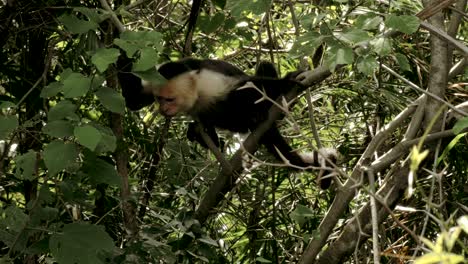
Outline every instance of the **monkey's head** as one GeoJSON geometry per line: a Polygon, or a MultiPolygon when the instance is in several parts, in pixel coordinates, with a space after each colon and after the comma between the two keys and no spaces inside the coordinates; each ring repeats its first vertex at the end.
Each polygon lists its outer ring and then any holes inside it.
{"type": "Polygon", "coordinates": [[[189,112],[193,107],[198,97],[194,75],[191,71],[180,75],[170,80],[165,84],[161,86],[156,86],[152,88],[152,92],[156,99],[159,103],[159,110],[164,116],[169,117],[175,116],[179,113],[184,112],[189,112]]]}

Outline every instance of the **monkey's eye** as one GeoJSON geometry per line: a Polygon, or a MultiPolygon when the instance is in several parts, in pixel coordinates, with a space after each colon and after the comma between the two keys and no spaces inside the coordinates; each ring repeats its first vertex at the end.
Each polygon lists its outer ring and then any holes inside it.
{"type": "Polygon", "coordinates": [[[175,99],[176,98],[168,97],[156,96],[156,99],[160,102],[173,102],[175,99]]]}

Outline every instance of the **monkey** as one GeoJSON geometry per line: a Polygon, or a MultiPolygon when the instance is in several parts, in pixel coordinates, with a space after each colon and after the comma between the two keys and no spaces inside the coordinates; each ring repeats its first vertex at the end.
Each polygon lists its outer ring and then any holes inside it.
{"type": "MultiPolygon", "coordinates": [[[[150,104],[155,100],[159,103],[159,112],[166,117],[172,117],[179,114],[185,114],[191,116],[196,122],[200,122],[208,135],[219,148],[220,141],[216,132],[216,128],[238,133],[247,133],[252,131],[267,118],[269,109],[274,105],[271,100],[275,101],[295,87],[303,85],[294,79],[299,72],[290,73],[280,79],[274,67],[270,62],[262,62],[257,69],[256,75],[252,76],[248,75],[237,67],[223,60],[216,60],[187,58],[178,61],[165,63],[158,68],[158,72],[167,79],[166,83],[157,85],[141,80],[138,84],[133,77],[126,76],[129,72],[120,71],[118,75],[127,107],[132,110],[136,110],[150,104]],[[129,79],[136,87],[130,87],[129,79]],[[148,98],[151,93],[154,97],[152,100],[148,98]]],[[[307,154],[294,151],[282,135],[277,126],[273,125],[261,138],[259,143],[265,146],[268,151],[280,161],[283,156],[293,165],[298,167],[319,166],[329,165],[322,156],[315,152],[307,154]]],[[[191,123],[187,135],[189,140],[198,142],[202,146],[206,148],[206,144],[195,128],[196,123],[191,123]]],[[[337,153],[330,149],[318,150],[333,162],[337,160],[337,153]]],[[[331,183],[331,177],[319,179],[319,184],[322,189],[327,189],[331,183]]],[[[117,63],[120,69],[128,70],[128,66],[117,63]]]]}
{"type": "MultiPolygon", "coordinates": [[[[278,78],[278,75],[274,66],[271,62],[261,61],[258,65],[256,69],[255,77],[278,78]]],[[[196,128],[197,124],[196,122],[190,122],[188,128],[187,133],[187,137],[190,141],[194,141],[199,143],[203,148],[208,148],[205,142],[196,128]]],[[[223,150],[224,145],[224,141],[218,138],[216,131],[214,127],[209,127],[204,129],[207,134],[219,149],[223,150]]],[[[250,78],[245,73],[236,67],[231,69],[232,65],[230,64],[225,64],[221,61],[213,61],[216,63],[222,63],[222,65],[217,65],[231,70],[232,76],[246,78],[250,78]]],[[[285,78],[294,79],[301,71],[296,71],[288,74],[285,78]]]]}

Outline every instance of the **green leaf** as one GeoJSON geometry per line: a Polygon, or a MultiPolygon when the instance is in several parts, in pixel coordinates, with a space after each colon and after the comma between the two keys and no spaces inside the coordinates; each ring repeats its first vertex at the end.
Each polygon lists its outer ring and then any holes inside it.
{"type": "Polygon", "coordinates": [[[85,125],[80,127],[76,127],[74,130],[74,134],[80,144],[88,148],[93,151],[94,151],[100,141],[102,137],[100,132],[95,128],[89,125],[85,125]]]}
{"type": "Polygon", "coordinates": [[[442,235],[444,239],[445,245],[445,249],[450,252],[451,251],[454,249],[454,246],[457,242],[462,231],[462,228],[457,226],[450,229],[452,230],[449,232],[443,231],[442,235]]]}
{"type": "Polygon", "coordinates": [[[44,150],[44,161],[46,166],[49,170],[49,175],[53,176],[61,171],[65,169],[69,169],[76,168],[78,164],[78,157],[79,153],[78,149],[76,145],[72,143],[65,143],[61,141],[53,141],[46,146],[44,150]]]}
{"type": "Polygon", "coordinates": [[[427,264],[440,263],[455,264],[460,263],[464,261],[464,257],[463,256],[450,253],[440,252],[431,252],[429,253],[424,255],[418,258],[414,261],[414,264],[427,264]]]}
{"type": "Polygon", "coordinates": [[[225,16],[223,13],[219,12],[212,17],[206,16],[201,16],[197,22],[198,27],[205,33],[208,34],[215,32],[218,28],[224,24],[225,16]]]}
{"type": "Polygon", "coordinates": [[[255,260],[261,263],[271,263],[273,262],[269,260],[262,257],[256,257],[256,258],[255,260]]]}
{"type": "Polygon", "coordinates": [[[52,97],[56,95],[61,91],[62,91],[63,84],[60,82],[52,82],[42,89],[40,96],[42,98],[48,98],[52,97]]]}
{"type": "Polygon", "coordinates": [[[64,120],[56,120],[46,124],[42,129],[43,132],[53,137],[60,138],[69,137],[73,135],[73,125],[71,122],[64,120]]]}
{"type": "Polygon", "coordinates": [[[113,239],[104,231],[104,226],[97,226],[84,223],[73,223],[65,225],[63,231],[52,235],[49,242],[51,253],[58,263],[69,263],[88,264],[107,263],[99,256],[104,252],[112,252],[114,249],[113,239]]]}
{"type": "Polygon", "coordinates": [[[370,42],[370,44],[374,47],[375,51],[378,55],[383,56],[390,54],[392,49],[392,40],[387,38],[381,37],[370,42]]]}
{"type": "Polygon", "coordinates": [[[336,52],[336,64],[348,64],[353,63],[354,59],[354,56],[353,49],[346,47],[347,48],[338,49],[336,52]]]}
{"type": "Polygon", "coordinates": [[[3,109],[12,108],[16,106],[14,103],[7,101],[0,101],[0,109],[3,109]]]}
{"type": "Polygon", "coordinates": [[[16,116],[0,116],[0,139],[6,139],[9,135],[12,132],[17,128],[19,124],[18,119],[16,116]]]}
{"type": "Polygon", "coordinates": [[[266,13],[270,8],[272,4],[272,0],[253,0],[251,5],[252,10],[251,10],[253,14],[260,15],[266,13]]]}
{"type": "Polygon", "coordinates": [[[208,237],[204,238],[199,238],[198,240],[206,244],[218,247],[219,246],[217,242],[214,240],[208,237]]]}
{"type": "Polygon", "coordinates": [[[231,30],[235,28],[237,23],[235,19],[236,18],[230,17],[228,17],[223,24],[223,30],[227,31],[231,30]]]}
{"type": "Polygon", "coordinates": [[[75,72],[72,69],[68,68],[67,68],[65,69],[60,73],[59,78],[59,79],[62,83],[63,81],[64,80],[73,73],[75,72]]]}
{"type": "Polygon", "coordinates": [[[453,130],[454,134],[458,134],[463,130],[468,127],[468,117],[465,117],[457,121],[453,128],[453,130]]]}
{"type": "Polygon", "coordinates": [[[143,31],[140,37],[139,35],[136,36],[138,40],[144,43],[144,47],[152,47],[156,49],[157,51],[161,52],[164,50],[164,46],[165,40],[164,42],[163,34],[157,31],[152,30],[148,31],[143,31]]]}
{"type": "Polygon", "coordinates": [[[308,14],[300,16],[298,16],[299,20],[299,24],[303,26],[302,27],[309,29],[315,28],[322,23],[324,18],[326,18],[326,14],[324,13],[320,13],[316,14],[312,13],[308,13],[308,14]]]}
{"type": "Polygon", "coordinates": [[[15,175],[18,178],[24,180],[32,180],[35,178],[34,175],[36,169],[37,159],[37,154],[34,150],[29,150],[28,152],[22,155],[15,157],[16,168],[15,175]]]}
{"type": "Polygon", "coordinates": [[[83,74],[73,72],[73,73],[68,76],[64,81],[63,79],[63,88],[62,88],[64,95],[65,98],[73,98],[80,97],[86,95],[86,94],[90,88],[91,84],[91,79],[82,75],[83,74]]]}
{"type": "Polygon", "coordinates": [[[398,64],[403,71],[407,71],[411,72],[411,68],[408,60],[406,56],[400,53],[396,53],[395,56],[396,59],[398,64]]]}
{"type": "Polygon", "coordinates": [[[212,1],[214,4],[215,5],[222,9],[224,9],[224,8],[226,4],[226,0],[212,0],[212,1]]]}
{"type": "MultiPolygon", "coordinates": [[[[0,230],[7,230],[11,232],[11,231],[18,232],[22,231],[25,227],[28,220],[28,216],[22,210],[15,206],[12,205],[5,208],[6,209],[0,208],[0,230]]],[[[0,235],[0,240],[6,242],[7,242],[2,235],[1,237],[0,235]]]]}
{"type": "Polygon", "coordinates": [[[399,15],[388,15],[387,20],[386,18],[385,25],[388,27],[406,34],[411,34],[417,31],[420,25],[420,23],[419,18],[415,16],[405,15],[397,16],[399,15]]]}
{"type": "Polygon", "coordinates": [[[376,30],[382,22],[383,21],[382,17],[379,16],[373,13],[366,13],[368,14],[359,15],[356,20],[355,27],[364,30],[376,30]]]}
{"type": "Polygon", "coordinates": [[[410,167],[411,171],[416,171],[421,163],[427,156],[429,154],[429,150],[424,150],[421,152],[418,148],[417,146],[413,146],[412,151],[410,154],[410,158],[411,162],[410,167]]]}
{"type": "Polygon", "coordinates": [[[140,51],[140,58],[134,63],[133,68],[132,70],[137,71],[145,71],[151,68],[154,68],[157,63],[157,54],[155,50],[151,48],[142,48],[140,51]]]}
{"type": "Polygon", "coordinates": [[[92,56],[91,60],[100,72],[104,72],[108,67],[111,64],[116,62],[120,53],[121,52],[117,49],[113,48],[101,48],[97,50],[96,50],[95,54],[92,56]]]}
{"type": "Polygon", "coordinates": [[[327,59],[326,59],[328,66],[329,64],[331,69],[335,68],[337,65],[346,64],[350,64],[354,62],[354,55],[353,50],[349,47],[337,46],[331,48],[327,55],[327,59]]]}
{"type": "Polygon", "coordinates": [[[105,127],[98,124],[93,124],[100,132],[102,137],[95,151],[96,153],[100,153],[107,152],[107,151],[111,152],[115,151],[117,144],[117,140],[113,132],[109,127],[105,127]]]}
{"type": "Polygon", "coordinates": [[[112,165],[102,159],[98,158],[94,155],[90,154],[87,154],[81,170],[84,173],[88,176],[90,181],[94,184],[104,183],[115,186],[121,187],[122,183],[121,178],[117,172],[114,165],[112,165]]]}
{"type": "Polygon", "coordinates": [[[296,55],[311,54],[315,51],[316,48],[320,46],[320,45],[324,40],[326,38],[317,32],[312,32],[312,31],[303,35],[296,39],[291,50],[290,54],[296,55]]]}
{"type": "Polygon", "coordinates": [[[73,120],[79,120],[79,118],[75,113],[76,107],[72,102],[65,100],[61,101],[51,108],[48,114],[48,118],[49,122],[51,121],[69,118],[73,120]]]}
{"type": "Polygon", "coordinates": [[[467,133],[460,133],[462,134],[457,134],[447,145],[443,151],[443,153],[438,157],[437,161],[437,165],[445,159],[450,151],[456,146],[460,139],[463,139],[467,133]]]}
{"type": "Polygon", "coordinates": [[[92,89],[96,90],[97,89],[101,87],[105,80],[104,76],[96,75],[92,77],[91,81],[91,85],[92,89]]]}
{"type": "Polygon", "coordinates": [[[310,208],[300,204],[298,204],[296,208],[291,212],[290,217],[300,225],[302,226],[305,222],[307,222],[309,218],[313,218],[316,215],[313,210],[310,209],[310,208]]]}
{"type": "Polygon", "coordinates": [[[105,108],[115,113],[118,113],[123,114],[125,110],[125,103],[124,99],[121,94],[110,88],[106,87],[101,87],[96,93],[96,95],[105,108]]]}
{"type": "Polygon", "coordinates": [[[239,18],[244,10],[250,10],[251,2],[253,1],[249,0],[227,0],[226,5],[226,10],[229,10],[232,16],[236,18],[239,18]]]}
{"type": "Polygon", "coordinates": [[[150,47],[154,49],[159,52],[163,51],[163,47],[164,42],[162,34],[156,31],[141,31],[137,32],[133,31],[126,31],[120,34],[120,38],[114,40],[114,44],[115,44],[121,48],[126,52],[127,56],[132,57],[138,50],[145,49],[150,47]]]}
{"type": "Polygon", "coordinates": [[[159,73],[155,67],[153,67],[147,71],[141,72],[134,72],[135,75],[142,79],[152,83],[156,85],[164,83],[168,81],[159,73]]]}
{"type": "Polygon", "coordinates": [[[214,27],[216,27],[210,32],[213,32],[221,26],[223,25],[226,18],[224,14],[225,13],[218,12],[220,13],[216,13],[211,19],[211,22],[214,27]]]}
{"type": "Polygon", "coordinates": [[[336,37],[340,40],[345,42],[353,44],[363,42],[370,40],[370,36],[369,35],[366,31],[359,29],[354,29],[349,31],[341,33],[338,33],[336,37]]]}
{"type": "Polygon", "coordinates": [[[55,187],[57,186],[45,185],[41,185],[40,188],[39,192],[39,196],[40,202],[51,203],[55,202],[57,197],[55,196],[57,195],[55,187]],[[53,191],[51,190],[52,188],[53,190],[53,191]]]}
{"type": "Polygon", "coordinates": [[[464,216],[459,217],[456,222],[457,222],[457,223],[462,229],[465,233],[466,234],[468,234],[468,215],[464,215],[464,216]]]}
{"type": "Polygon", "coordinates": [[[130,58],[134,56],[135,54],[139,49],[139,47],[135,44],[137,43],[133,43],[127,40],[117,38],[115,39],[114,40],[114,44],[116,45],[125,51],[126,55],[130,58]]]}
{"type": "Polygon", "coordinates": [[[110,14],[107,12],[101,9],[93,8],[78,7],[74,7],[73,10],[77,11],[85,15],[89,20],[98,24],[110,17],[110,14]]]}
{"type": "Polygon", "coordinates": [[[360,60],[358,60],[357,67],[359,71],[366,75],[370,75],[371,74],[376,70],[378,69],[378,63],[375,57],[373,56],[367,56],[363,58],[360,58],[360,60]]]}
{"type": "Polygon", "coordinates": [[[272,0],[228,0],[226,4],[226,10],[230,10],[233,17],[240,17],[243,11],[246,11],[251,12],[256,15],[259,15],[267,12],[271,6],[272,0]]]}
{"type": "Polygon", "coordinates": [[[91,21],[87,21],[78,19],[75,15],[66,14],[59,17],[58,20],[65,25],[68,30],[72,33],[80,34],[88,32],[90,30],[94,30],[98,29],[98,24],[95,22],[91,21]]]}
{"type": "Polygon", "coordinates": [[[38,213],[38,218],[43,221],[52,221],[57,218],[58,214],[59,216],[59,212],[58,208],[48,207],[40,207],[37,209],[39,209],[37,213],[38,213]]]}

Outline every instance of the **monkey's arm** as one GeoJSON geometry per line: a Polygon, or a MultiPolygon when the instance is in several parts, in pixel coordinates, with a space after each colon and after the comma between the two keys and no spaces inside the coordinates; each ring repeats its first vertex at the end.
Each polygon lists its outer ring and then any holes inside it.
{"type": "Polygon", "coordinates": [[[122,90],[122,94],[125,99],[126,106],[131,110],[138,110],[144,107],[152,104],[155,100],[152,94],[145,93],[142,84],[141,78],[135,75],[131,72],[132,68],[132,60],[126,56],[126,54],[122,51],[122,53],[119,57],[116,64],[118,72],[117,73],[118,79],[122,90]]]}
{"type": "MultiPolygon", "coordinates": [[[[187,137],[190,141],[194,141],[200,144],[203,148],[208,148],[208,146],[201,136],[201,132],[199,130],[199,126],[198,122],[193,122],[189,124],[187,131],[187,137]]],[[[209,137],[217,147],[223,149],[224,147],[224,141],[219,138],[215,129],[213,126],[206,126],[202,124],[204,131],[209,137]]]]}

